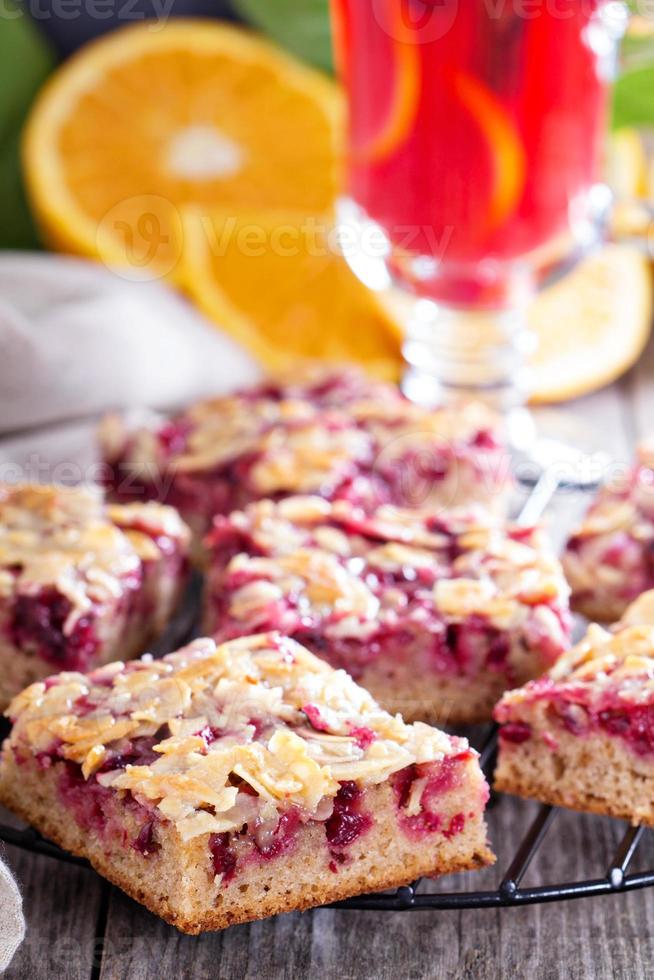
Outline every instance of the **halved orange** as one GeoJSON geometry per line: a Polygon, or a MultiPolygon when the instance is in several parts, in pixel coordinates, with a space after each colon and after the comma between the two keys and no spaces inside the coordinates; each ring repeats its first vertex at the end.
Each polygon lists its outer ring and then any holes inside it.
{"type": "Polygon", "coordinates": [[[182,246],[183,211],[187,206],[239,208],[291,208],[314,213],[330,212],[337,191],[342,129],[342,98],[337,86],[319,73],[302,65],[252,33],[214,21],[174,21],[162,27],[150,22],[125,28],[86,46],[55,73],[38,98],[24,136],[24,164],[29,196],[47,242],[65,250],[101,257],[110,264],[127,267],[134,275],[174,275],[182,246]]]}
{"type": "Polygon", "coordinates": [[[319,358],[336,362],[356,359],[379,377],[397,378],[401,362],[399,334],[392,313],[380,295],[371,291],[358,280],[340,254],[330,223],[296,212],[242,211],[237,215],[227,211],[211,213],[190,210],[185,213],[184,279],[186,288],[200,308],[255,354],[270,369],[285,369],[303,358],[319,358]]]}

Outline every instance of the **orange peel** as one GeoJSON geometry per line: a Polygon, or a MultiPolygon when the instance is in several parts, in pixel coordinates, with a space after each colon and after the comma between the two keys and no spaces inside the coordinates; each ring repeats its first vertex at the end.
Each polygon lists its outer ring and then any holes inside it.
{"type": "Polygon", "coordinates": [[[452,74],[452,82],[457,98],[476,121],[486,140],[493,164],[493,184],[486,215],[486,232],[491,232],[499,228],[516,209],[524,189],[527,170],[527,158],[520,136],[513,121],[502,105],[485,85],[469,73],[458,71],[452,74]]]}

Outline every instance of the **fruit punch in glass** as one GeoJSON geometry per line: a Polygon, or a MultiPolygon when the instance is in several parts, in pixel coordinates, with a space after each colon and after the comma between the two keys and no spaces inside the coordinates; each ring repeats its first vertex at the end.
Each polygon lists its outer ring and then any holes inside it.
{"type": "Polygon", "coordinates": [[[413,281],[422,295],[458,306],[506,306],[521,274],[570,251],[570,240],[580,241],[591,226],[591,189],[597,180],[615,52],[609,15],[614,4],[599,0],[545,0],[541,3],[499,0],[331,0],[338,67],[348,92],[350,111],[349,193],[361,217],[381,225],[394,251],[389,263],[402,282],[413,281]]]}

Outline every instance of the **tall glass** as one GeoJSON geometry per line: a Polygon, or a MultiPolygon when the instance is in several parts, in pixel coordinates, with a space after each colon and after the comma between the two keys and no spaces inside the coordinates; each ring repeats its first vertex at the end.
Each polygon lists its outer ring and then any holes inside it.
{"type": "Polygon", "coordinates": [[[611,196],[599,181],[610,87],[627,18],[625,5],[609,0],[331,0],[337,64],[349,98],[348,198],[341,205],[341,221],[355,230],[356,248],[344,249],[354,269],[369,283],[384,284],[384,276],[421,298],[405,328],[406,392],[417,400],[444,401],[475,395],[507,411],[524,403],[528,394],[526,306],[542,281],[567,268],[601,238],[611,196]]]}

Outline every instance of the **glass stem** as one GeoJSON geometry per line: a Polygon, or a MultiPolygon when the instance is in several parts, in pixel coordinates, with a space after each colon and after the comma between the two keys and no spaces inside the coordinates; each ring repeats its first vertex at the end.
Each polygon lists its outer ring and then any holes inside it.
{"type": "Polygon", "coordinates": [[[402,389],[411,400],[424,405],[450,404],[469,399],[480,400],[506,415],[526,404],[530,385],[527,359],[534,343],[523,308],[497,311],[468,311],[446,307],[427,300],[418,300],[409,319],[403,349],[406,366],[402,389]]]}

